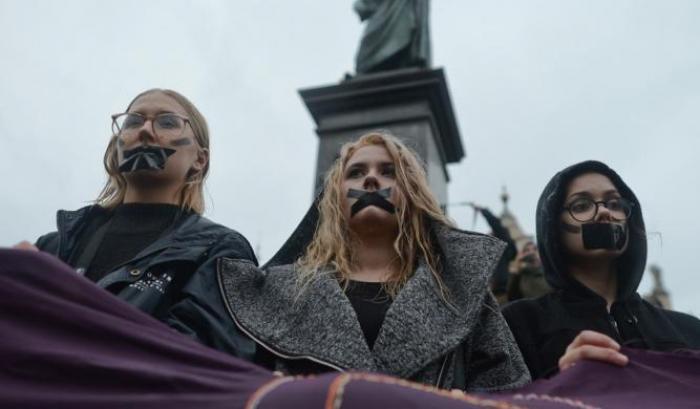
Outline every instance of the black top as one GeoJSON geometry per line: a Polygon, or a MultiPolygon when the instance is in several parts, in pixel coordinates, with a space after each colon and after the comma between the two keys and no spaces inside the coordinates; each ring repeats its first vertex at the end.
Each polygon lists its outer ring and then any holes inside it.
{"type": "Polygon", "coordinates": [[[387,311],[392,303],[392,299],[386,292],[380,282],[364,282],[351,280],[348,285],[345,293],[352,305],[356,313],[360,325],[368,345],[372,350],[387,311]]]}
{"type": "Polygon", "coordinates": [[[114,209],[103,237],[85,275],[92,281],[97,282],[116,267],[130,260],[149,245],[156,241],[174,222],[181,211],[180,206],[169,204],[128,203],[119,205],[114,209]]]}

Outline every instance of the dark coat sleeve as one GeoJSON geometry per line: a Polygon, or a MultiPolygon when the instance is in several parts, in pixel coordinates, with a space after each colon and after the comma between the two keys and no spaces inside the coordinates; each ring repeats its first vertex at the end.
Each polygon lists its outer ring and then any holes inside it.
{"type": "Polygon", "coordinates": [[[522,275],[520,274],[510,274],[508,279],[506,292],[508,301],[517,300],[523,298],[523,295],[520,287],[522,275]]]}
{"type": "Polygon", "coordinates": [[[543,336],[541,325],[543,321],[551,320],[559,321],[568,319],[552,308],[544,308],[538,304],[538,300],[524,299],[507,304],[502,310],[503,315],[512,333],[533,380],[551,376],[559,372],[558,361],[569,344],[579,332],[572,330],[563,329],[547,336],[543,336]]]}
{"type": "Polygon", "coordinates": [[[540,354],[537,336],[536,337],[538,320],[540,312],[534,302],[529,300],[521,300],[509,304],[504,307],[502,311],[504,317],[512,333],[529,371],[532,379],[538,379],[558,371],[558,367],[553,367],[549,364],[544,362],[540,354]]]}
{"type": "MultiPolygon", "coordinates": [[[[489,210],[485,208],[481,208],[481,212],[488,224],[492,232],[492,235],[497,238],[504,241],[508,246],[503,254],[506,256],[514,256],[516,252],[515,244],[512,239],[509,232],[502,224],[499,218],[496,216],[489,210]]],[[[511,257],[507,257],[508,259],[513,258],[511,257]]]]}
{"type": "Polygon", "coordinates": [[[481,208],[481,212],[489,225],[492,231],[493,236],[505,242],[507,246],[493,274],[492,280],[494,292],[498,294],[507,292],[507,284],[509,275],[508,271],[509,263],[517,256],[517,248],[508,231],[502,224],[499,218],[485,208],[481,208]]]}
{"type": "Polygon", "coordinates": [[[168,311],[165,321],[171,327],[210,347],[247,360],[252,361],[255,353],[255,347],[254,342],[241,333],[235,325],[228,314],[219,289],[216,265],[218,259],[224,257],[252,260],[257,266],[257,260],[248,242],[239,233],[227,235],[213,245],[187,283],[183,287],[180,300],[172,305],[168,311]]]}
{"type": "Polygon", "coordinates": [[[51,254],[55,256],[58,256],[59,236],[58,232],[52,232],[42,236],[36,241],[35,246],[40,250],[51,254]]]}
{"type": "Polygon", "coordinates": [[[495,298],[489,293],[483,306],[478,325],[475,329],[475,335],[471,342],[470,352],[467,356],[467,375],[466,390],[476,392],[487,392],[514,389],[522,386],[530,382],[529,372],[516,343],[499,309],[495,298]]]}
{"type": "Polygon", "coordinates": [[[673,324],[675,328],[677,328],[691,349],[700,349],[700,319],[691,315],[675,311],[664,310],[664,312],[673,324]]]}

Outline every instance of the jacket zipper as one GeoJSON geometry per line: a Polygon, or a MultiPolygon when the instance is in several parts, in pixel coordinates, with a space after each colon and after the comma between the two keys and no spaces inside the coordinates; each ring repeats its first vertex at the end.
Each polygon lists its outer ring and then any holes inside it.
{"type": "Polygon", "coordinates": [[[217,276],[219,283],[219,287],[223,302],[226,308],[226,310],[229,316],[233,321],[236,326],[250,338],[257,343],[273,354],[282,358],[294,360],[305,359],[312,361],[340,372],[346,372],[346,370],[338,366],[311,356],[293,356],[284,354],[276,350],[268,345],[252,334],[252,333],[242,326],[233,313],[228,302],[226,302],[226,297],[223,290],[223,284],[221,281],[221,275],[220,272],[217,276]]]}
{"type": "Polygon", "coordinates": [[[615,332],[617,334],[618,340],[621,340],[621,335],[619,331],[618,325],[615,319],[612,315],[608,313],[608,320],[615,332]]]}
{"type": "Polygon", "coordinates": [[[435,384],[436,387],[440,388],[440,387],[444,373],[445,367],[447,363],[448,359],[452,354],[453,353],[449,353],[447,354],[446,354],[444,359],[439,373],[438,378],[435,384]]]}

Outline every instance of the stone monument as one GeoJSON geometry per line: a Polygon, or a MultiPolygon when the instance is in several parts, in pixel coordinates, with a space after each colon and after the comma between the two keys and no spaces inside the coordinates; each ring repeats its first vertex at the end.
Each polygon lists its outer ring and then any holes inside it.
{"type": "Polygon", "coordinates": [[[411,67],[428,68],[431,62],[431,57],[429,33],[429,4],[428,0],[357,0],[353,6],[362,21],[367,21],[356,57],[356,73],[361,74],[411,67]]]}
{"type": "Polygon", "coordinates": [[[319,138],[316,172],[315,187],[320,187],[326,172],[338,155],[341,146],[368,131],[379,130],[387,131],[397,136],[415,150],[425,163],[429,184],[443,207],[447,202],[447,184],[449,180],[446,164],[459,162],[465,155],[446,80],[444,69],[433,69],[428,66],[430,53],[427,30],[428,0],[359,0],[355,6],[362,19],[369,21],[361,42],[357,64],[358,72],[337,84],[303,89],[299,92],[317,126],[316,131],[319,138]],[[415,23],[401,19],[425,20],[420,29],[425,32],[406,41],[405,27],[415,23]],[[392,30],[388,26],[385,31],[392,34],[374,35],[369,26],[388,19],[395,26],[392,30]],[[367,47],[384,51],[373,53],[362,50],[367,47]],[[429,57],[421,61],[420,55],[429,57]],[[424,44],[416,47],[415,41],[424,44]]]}

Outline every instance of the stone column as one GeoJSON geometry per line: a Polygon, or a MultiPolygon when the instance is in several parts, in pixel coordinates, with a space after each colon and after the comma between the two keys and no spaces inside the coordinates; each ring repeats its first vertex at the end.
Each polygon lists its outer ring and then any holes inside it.
{"type": "Polygon", "coordinates": [[[354,140],[362,134],[374,130],[385,130],[399,137],[418,154],[425,163],[430,186],[443,207],[447,202],[447,185],[449,178],[446,164],[458,162],[465,156],[443,69],[403,69],[359,76],[344,81],[336,85],[304,89],[298,91],[317,125],[316,132],[319,138],[315,184],[316,190],[320,187],[326,172],[339,153],[340,148],[344,143],[354,140]]]}

